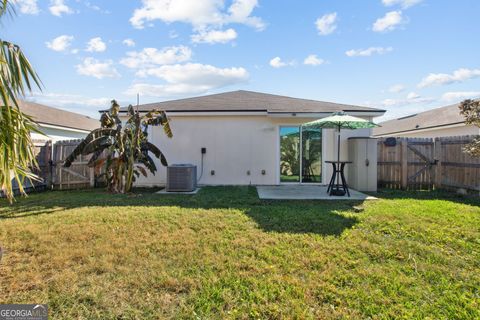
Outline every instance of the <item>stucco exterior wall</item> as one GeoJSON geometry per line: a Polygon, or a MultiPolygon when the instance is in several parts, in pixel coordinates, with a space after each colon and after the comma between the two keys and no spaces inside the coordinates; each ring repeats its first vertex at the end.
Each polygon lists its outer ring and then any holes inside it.
{"type": "Polygon", "coordinates": [[[396,137],[411,137],[428,138],[432,138],[453,136],[476,135],[480,135],[480,128],[473,126],[460,125],[461,126],[435,128],[433,129],[415,131],[395,134],[389,135],[396,137]]]}
{"type": "MultiPolygon", "coordinates": [[[[278,185],[280,180],[279,165],[280,142],[279,133],[279,127],[286,125],[299,125],[315,119],[307,118],[283,117],[262,116],[170,116],[173,138],[169,139],[165,136],[161,127],[150,127],[149,139],[163,151],[169,163],[190,163],[198,166],[198,177],[201,173],[201,148],[206,147],[207,151],[204,157],[204,165],[203,174],[198,182],[201,185],[278,185]],[[210,174],[213,169],[215,174],[210,174]],[[251,171],[249,176],[246,171],[251,171]],[[264,176],[261,170],[265,170],[264,176]]],[[[322,152],[323,160],[336,160],[336,135],[333,129],[323,129],[322,152]]],[[[158,171],[155,176],[151,175],[147,178],[142,177],[137,181],[136,186],[161,186],[166,184],[166,169],[156,160],[158,171]]],[[[348,159],[348,151],[347,138],[353,136],[369,136],[371,132],[369,128],[359,130],[342,130],[341,139],[341,150],[343,159],[348,159]]],[[[322,183],[328,183],[331,172],[331,167],[323,165],[322,183]]]]}

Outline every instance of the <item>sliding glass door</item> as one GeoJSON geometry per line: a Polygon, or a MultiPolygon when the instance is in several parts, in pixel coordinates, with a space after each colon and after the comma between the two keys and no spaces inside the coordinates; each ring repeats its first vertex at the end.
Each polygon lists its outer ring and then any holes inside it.
{"type": "Polygon", "coordinates": [[[302,183],[321,183],[321,179],[322,161],[321,157],[322,143],[322,133],[321,129],[311,128],[302,128],[301,132],[302,142],[302,162],[301,166],[302,174],[302,183]]]}
{"type": "Polygon", "coordinates": [[[290,127],[280,127],[280,182],[300,182],[300,127],[296,126],[290,127]]]}
{"type": "Polygon", "coordinates": [[[280,183],[321,183],[321,171],[322,167],[321,163],[322,137],[321,129],[303,128],[300,126],[282,126],[280,129],[280,183]]]}

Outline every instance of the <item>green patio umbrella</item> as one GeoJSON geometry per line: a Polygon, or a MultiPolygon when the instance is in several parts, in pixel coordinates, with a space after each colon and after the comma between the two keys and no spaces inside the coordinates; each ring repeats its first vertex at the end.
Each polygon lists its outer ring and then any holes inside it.
{"type": "Polygon", "coordinates": [[[337,154],[337,166],[340,167],[340,133],[341,129],[349,129],[353,130],[355,129],[370,128],[379,127],[375,123],[358,117],[351,116],[344,112],[334,112],[331,116],[306,123],[302,126],[307,128],[310,127],[330,129],[337,129],[338,133],[337,154]]]}
{"type": "Polygon", "coordinates": [[[326,128],[337,129],[338,133],[337,158],[337,162],[341,161],[340,160],[340,129],[349,129],[353,130],[355,129],[370,128],[379,127],[374,123],[364,119],[348,115],[344,112],[334,112],[331,116],[303,124],[303,127],[309,128],[307,127],[326,128]]]}

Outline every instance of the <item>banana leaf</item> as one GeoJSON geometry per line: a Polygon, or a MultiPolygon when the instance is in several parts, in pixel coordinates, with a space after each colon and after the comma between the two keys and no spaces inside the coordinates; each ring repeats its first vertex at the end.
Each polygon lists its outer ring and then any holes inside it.
{"type": "Polygon", "coordinates": [[[146,142],[142,143],[142,151],[147,151],[151,152],[158,158],[159,158],[163,166],[168,166],[168,162],[166,158],[159,148],[153,144],[149,142],[146,142]]]}
{"type": "MultiPolygon", "coordinates": [[[[111,136],[115,136],[117,134],[117,130],[109,128],[100,128],[94,130],[82,141],[64,161],[64,167],[70,167],[71,165],[79,155],[84,154],[84,150],[92,141],[96,140],[101,137],[111,136]]],[[[95,150],[91,151],[94,152],[95,150]]]]}

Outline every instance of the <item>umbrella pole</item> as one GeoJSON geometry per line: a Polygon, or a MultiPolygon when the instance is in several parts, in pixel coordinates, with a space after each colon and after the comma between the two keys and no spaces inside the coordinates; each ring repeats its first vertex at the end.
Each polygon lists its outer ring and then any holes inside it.
{"type": "Polygon", "coordinates": [[[340,131],[341,129],[339,124],[338,129],[337,146],[337,166],[336,183],[336,189],[338,192],[339,188],[339,178],[340,166],[340,131]]]}

